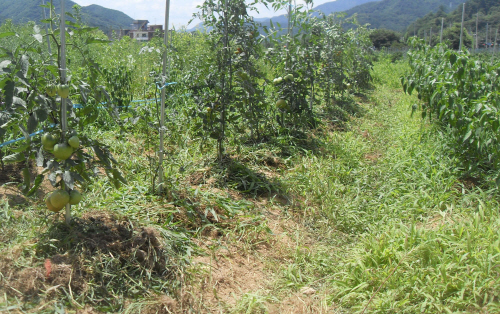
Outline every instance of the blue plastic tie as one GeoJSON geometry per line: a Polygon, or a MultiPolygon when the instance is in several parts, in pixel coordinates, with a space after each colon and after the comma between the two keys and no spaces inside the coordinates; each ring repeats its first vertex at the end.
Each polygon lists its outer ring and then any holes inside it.
{"type": "MultiPolygon", "coordinates": [[[[2,144],[0,144],[0,148],[4,147],[9,145],[26,139],[23,136],[22,138],[11,140],[2,144]]],[[[155,102],[160,99],[157,98],[155,99],[139,100],[135,100],[130,103],[139,103],[144,104],[148,103],[155,102]]],[[[174,85],[178,83],[176,82],[169,82],[171,83],[167,83],[161,88],[159,86],[157,82],[157,84],[158,88],[162,89],[168,86],[174,85]]],[[[85,107],[81,104],[72,104],[73,108],[78,109],[82,109],[85,107]]],[[[43,129],[29,135],[29,137],[33,137],[44,132],[44,130],[43,129]]],[[[180,97],[188,97],[192,95],[191,93],[187,93],[185,94],[178,96],[180,97]]],[[[132,106],[120,106],[117,108],[127,108],[132,106]]],[[[96,107],[99,109],[103,109],[106,107],[96,107]]],[[[107,102],[102,102],[104,103],[99,103],[102,104],[107,104],[107,102]]],[[[54,127],[55,125],[53,124],[49,127],[54,127]]]]}
{"type": "MultiPolygon", "coordinates": [[[[0,148],[7,146],[26,139],[25,137],[24,137],[16,139],[12,140],[11,140],[2,144],[0,144],[0,148]]],[[[29,135],[29,137],[33,137],[44,132],[44,130],[43,129],[29,135]]],[[[53,127],[56,125],[54,124],[53,124],[49,127],[53,127]]]]}
{"type": "Polygon", "coordinates": [[[166,84],[162,87],[160,87],[160,82],[156,82],[156,85],[159,90],[161,90],[167,87],[168,86],[174,85],[179,83],[176,82],[164,83],[166,84]]]}

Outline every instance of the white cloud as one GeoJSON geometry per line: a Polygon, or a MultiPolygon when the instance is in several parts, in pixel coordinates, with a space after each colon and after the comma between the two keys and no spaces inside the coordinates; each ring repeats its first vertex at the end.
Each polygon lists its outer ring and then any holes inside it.
{"type": "MultiPolygon", "coordinates": [[[[82,6],[97,4],[112,9],[121,11],[135,19],[145,19],[149,20],[151,24],[164,24],[166,0],[108,0],[104,1],[88,0],[72,0],[82,6]]],[[[197,12],[196,6],[202,4],[204,0],[171,0],[170,24],[179,27],[188,23],[193,14],[197,12]]],[[[256,17],[269,17],[285,13],[283,12],[275,12],[271,10],[267,10],[264,6],[260,5],[259,8],[259,14],[256,13],[252,14],[256,17]]],[[[333,0],[320,0],[313,2],[317,5],[328,2],[333,0]]],[[[303,2],[298,0],[297,3],[303,2]]]]}

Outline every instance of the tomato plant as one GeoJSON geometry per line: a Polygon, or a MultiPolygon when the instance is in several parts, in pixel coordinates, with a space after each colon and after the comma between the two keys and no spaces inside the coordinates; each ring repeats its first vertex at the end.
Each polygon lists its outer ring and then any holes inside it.
{"type": "Polygon", "coordinates": [[[266,52],[267,65],[273,69],[274,101],[278,113],[277,120],[282,127],[291,127],[303,125],[311,120],[313,110],[315,81],[317,68],[316,64],[317,46],[320,38],[314,30],[316,19],[311,16],[312,8],[307,7],[313,3],[307,0],[305,4],[293,7],[287,1],[280,4],[289,8],[289,30],[286,35],[278,36],[283,31],[280,26],[276,29],[266,30],[267,45],[270,47],[266,52]],[[290,123],[286,122],[288,116],[290,123]]]}
{"type": "Polygon", "coordinates": [[[355,26],[355,29],[347,29],[343,13],[324,17],[320,23],[322,29],[324,33],[321,49],[320,60],[319,81],[324,90],[325,102],[330,105],[337,96],[343,97],[345,93],[358,88],[367,88],[371,79],[370,73],[371,63],[369,48],[371,42],[368,37],[369,31],[354,20],[347,21],[355,26]]]}
{"type": "MultiPolygon", "coordinates": [[[[83,184],[92,178],[94,165],[104,168],[108,176],[116,186],[126,181],[115,167],[117,163],[106,146],[84,134],[85,127],[94,122],[97,115],[89,105],[80,110],[74,108],[72,99],[77,98],[87,101],[91,98],[97,99],[101,97],[83,81],[66,74],[67,68],[65,56],[66,50],[66,36],[69,36],[68,47],[80,55],[83,66],[94,69],[96,64],[83,53],[88,44],[107,42],[91,36],[97,29],[85,27],[70,21],[64,22],[64,16],[56,14],[52,1],[46,5],[51,11],[51,18],[45,21],[51,25],[48,35],[42,35],[38,27],[33,27],[32,41],[9,49],[2,45],[0,58],[5,59],[0,64],[0,89],[2,93],[2,124],[0,130],[0,135],[8,133],[14,136],[22,135],[25,139],[15,147],[9,147],[10,154],[2,158],[2,162],[16,162],[25,163],[23,192],[29,195],[34,194],[46,176],[54,187],[59,188],[50,197],[51,210],[61,210],[61,204],[70,202],[65,193],[76,195],[77,184],[83,184]],[[29,169],[31,160],[35,160],[36,166],[45,168],[32,183],[29,169]],[[51,41],[56,47],[57,54],[55,58],[44,51],[43,38],[51,41]],[[42,140],[32,136],[39,128],[43,128],[42,140]],[[61,27],[53,28],[60,23],[61,27]],[[61,35],[61,29],[66,30],[61,35]]],[[[0,33],[0,37],[16,36],[15,32],[0,33]]]]}
{"type": "Polygon", "coordinates": [[[230,132],[229,125],[235,125],[243,115],[253,125],[252,130],[258,130],[258,108],[263,96],[255,84],[259,74],[254,66],[258,48],[254,42],[257,29],[249,13],[259,3],[267,4],[267,0],[256,0],[248,4],[243,0],[230,1],[226,0],[206,0],[199,8],[201,12],[197,15],[203,21],[204,27],[212,29],[208,35],[209,44],[213,53],[208,61],[206,76],[198,80],[194,85],[195,99],[199,106],[199,115],[203,120],[202,129],[217,141],[217,149],[218,159],[222,160],[224,153],[224,143],[230,132]],[[238,100],[237,95],[243,98],[238,100]],[[234,76],[238,73],[238,77],[234,76]]]}

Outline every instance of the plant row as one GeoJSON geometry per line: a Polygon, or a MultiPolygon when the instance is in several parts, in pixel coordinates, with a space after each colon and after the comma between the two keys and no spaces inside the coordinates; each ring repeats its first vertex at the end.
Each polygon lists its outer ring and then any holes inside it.
{"type": "Polygon", "coordinates": [[[443,44],[432,48],[426,45],[420,40],[415,39],[410,42],[412,48],[408,54],[411,70],[408,75],[402,78],[402,84],[405,92],[410,94],[414,91],[418,92],[420,103],[413,106],[413,111],[421,109],[423,118],[438,122],[441,127],[450,135],[452,149],[456,152],[466,173],[471,175],[479,172],[494,173],[498,184],[500,176],[500,112],[500,96],[498,89],[500,70],[500,64],[491,58],[480,60],[464,51],[455,51],[447,48],[443,44]]]}
{"type": "MultiPolygon", "coordinates": [[[[157,140],[161,123],[158,111],[158,98],[163,88],[168,90],[167,118],[171,145],[186,128],[204,143],[216,142],[218,159],[225,158],[227,141],[258,142],[301,129],[306,131],[315,125],[315,108],[322,103],[333,107],[339,98],[368,86],[370,80],[371,56],[369,30],[353,21],[345,21],[342,16],[313,17],[310,0],[304,6],[288,7],[288,1],[272,1],[273,9],[289,8],[290,26],[287,32],[279,26],[259,27],[249,14],[259,3],[271,6],[271,1],[260,0],[248,5],[244,0],[226,1],[204,1],[196,16],[203,21],[206,32],[173,32],[166,46],[159,36],[144,46],[127,37],[110,42],[97,29],[84,26],[77,6],[67,15],[72,19],[65,22],[67,45],[63,45],[60,23],[62,16],[55,11],[52,1],[44,7],[50,11],[50,18],[44,20],[46,31],[31,23],[29,30],[16,27],[8,23],[2,27],[0,34],[0,143],[24,135],[25,140],[1,150],[2,162],[21,162],[27,167],[23,192],[33,194],[46,176],[64,197],[59,202],[51,197],[47,204],[58,210],[71,201],[67,197],[78,186],[92,179],[96,167],[102,168],[116,186],[125,181],[107,147],[93,138],[91,131],[96,127],[120,130],[122,135],[133,127],[143,135],[154,150],[162,152],[157,140]],[[45,170],[32,182],[28,171],[33,160],[45,170]],[[167,55],[167,75],[161,75],[163,54],[167,55]],[[40,129],[45,130],[41,140],[29,135],[40,129]],[[67,54],[67,66],[63,67],[63,52],[67,54]],[[133,106],[135,98],[140,98],[144,101],[133,106]],[[355,28],[345,27],[345,23],[355,24],[355,28]],[[170,81],[178,84],[167,86],[170,81]]],[[[153,161],[152,170],[162,166],[153,161]]]]}

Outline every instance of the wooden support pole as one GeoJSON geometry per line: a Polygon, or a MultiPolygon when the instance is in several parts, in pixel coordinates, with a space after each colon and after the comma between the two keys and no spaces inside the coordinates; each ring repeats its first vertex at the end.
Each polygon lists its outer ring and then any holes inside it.
{"type": "Polygon", "coordinates": [[[165,84],[167,83],[166,79],[167,69],[168,40],[169,32],[169,22],[170,4],[170,0],[166,0],[165,19],[164,42],[163,64],[162,71],[162,77],[161,84],[162,88],[161,93],[160,128],[159,163],[159,169],[158,173],[159,179],[158,189],[159,193],[163,193],[164,173],[163,165],[164,155],[164,148],[165,126],[165,112],[166,92],[166,88],[165,84]]]}
{"type": "Polygon", "coordinates": [[[442,18],[441,32],[440,35],[440,42],[441,44],[443,40],[443,36],[444,22],[444,18],[442,18]]]}
{"type": "MultiPolygon", "coordinates": [[[[61,46],[60,61],[60,73],[61,75],[60,80],[60,84],[67,84],[66,71],[66,30],[65,23],[66,25],[65,8],[65,0],[61,0],[60,35],[61,46]]],[[[62,139],[65,140],[66,133],[68,129],[67,122],[67,109],[66,98],[61,97],[61,119],[62,139]]],[[[65,220],[68,225],[71,221],[71,205],[67,204],[65,208],[65,220]]],[[[67,190],[69,189],[66,187],[64,188],[67,190]]]]}
{"type": "Polygon", "coordinates": [[[463,43],[463,29],[464,23],[465,7],[465,3],[463,4],[462,21],[461,25],[460,42],[459,51],[462,51],[463,43]]]}
{"type": "Polygon", "coordinates": [[[476,27],[475,40],[476,38],[475,45],[475,49],[477,50],[479,46],[478,43],[478,20],[479,12],[477,12],[476,21],[476,27]]]}

